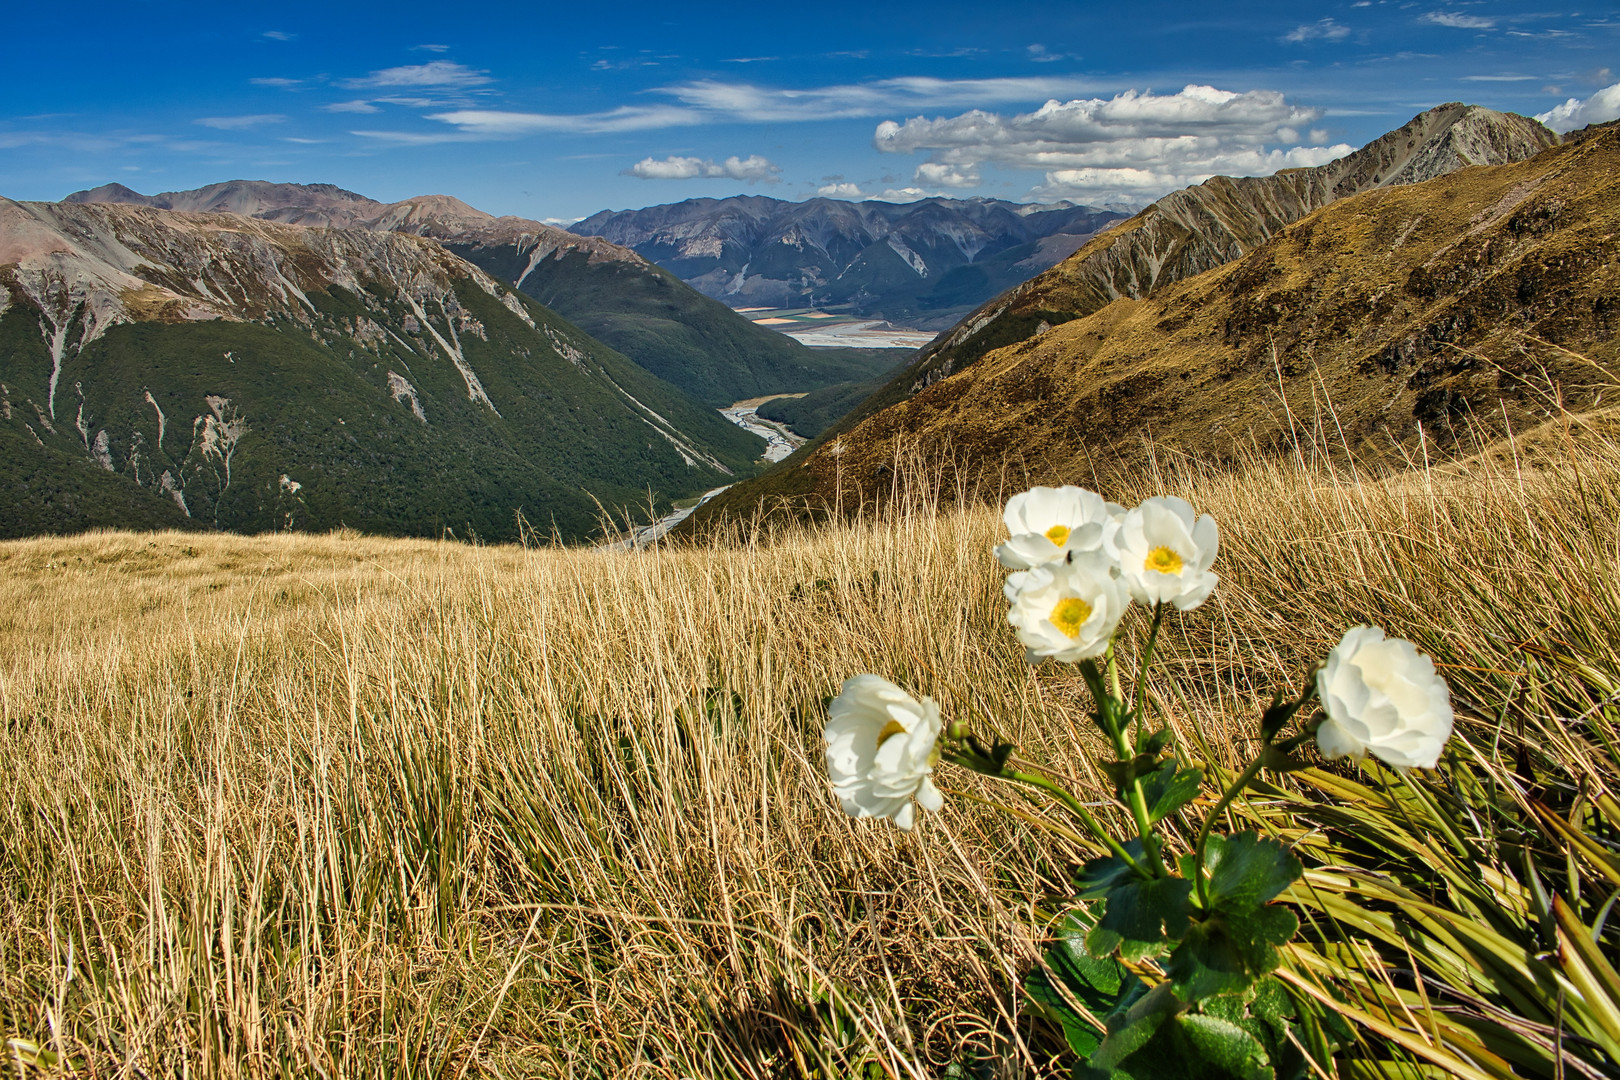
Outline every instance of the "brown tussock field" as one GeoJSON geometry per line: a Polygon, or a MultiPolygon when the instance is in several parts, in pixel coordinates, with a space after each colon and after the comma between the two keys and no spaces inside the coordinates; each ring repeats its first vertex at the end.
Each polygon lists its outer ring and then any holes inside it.
{"type": "MultiPolygon", "coordinates": [[[[1006,625],[992,545],[1001,538],[1000,514],[917,469],[885,517],[626,553],[382,540],[347,534],[255,537],[104,533],[0,544],[0,1029],[9,1068],[29,1075],[763,1077],[864,1075],[1046,1075],[1055,1043],[1015,988],[1083,850],[1033,827],[1042,809],[961,770],[939,770],[948,805],[909,833],[843,816],[824,781],[824,704],[847,676],[875,671],[1020,744],[1020,754],[1101,800],[1077,675],[1050,664],[1031,670],[1006,625]]],[[[1272,690],[1295,687],[1347,627],[1369,621],[1413,640],[1442,665],[1466,736],[1484,746],[1530,721],[1557,745],[1558,718],[1593,713],[1620,693],[1620,448],[1576,423],[1543,436],[1559,452],[1531,455],[1512,443],[1460,465],[1373,478],[1299,454],[1216,474],[1164,458],[1112,500],[1178,493],[1221,523],[1220,586],[1207,606],[1167,622],[1150,698],[1190,755],[1239,762],[1272,690]]],[[[1567,755],[1612,785],[1612,748],[1566,731],[1567,755]]]]}

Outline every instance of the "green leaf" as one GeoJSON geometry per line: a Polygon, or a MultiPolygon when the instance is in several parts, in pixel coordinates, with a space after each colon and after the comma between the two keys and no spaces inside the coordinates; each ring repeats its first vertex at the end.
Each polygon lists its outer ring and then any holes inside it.
{"type": "MultiPolygon", "coordinates": [[[[1210,908],[1228,910],[1267,904],[1302,875],[1302,865],[1277,841],[1260,837],[1252,830],[1225,837],[1210,835],[1206,843],[1205,868],[1208,875],[1207,892],[1210,908]]],[[[1184,856],[1180,861],[1183,874],[1191,878],[1196,871],[1192,856],[1184,856]]]]}
{"type": "Polygon", "coordinates": [[[1203,776],[1202,770],[1196,768],[1178,769],[1173,761],[1166,761],[1154,772],[1143,778],[1143,789],[1148,808],[1150,822],[1155,823],[1179,810],[1199,794],[1203,776]]]}
{"type": "Polygon", "coordinates": [[[1095,959],[1084,951],[1084,938],[1089,928],[1072,912],[1061,924],[1058,939],[1044,954],[1048,970],[1035,969],[1025,978],[1024,987],[1028,995],[1043,1006],[1060,1022],[1070,1048],[1083,1059],[1094,1051],[1105,1034],[1096,1022],[1125,1009],[1146,991],[1141,981],[1113,959],[1095,959]],[[1075,1008],[1076,1003],[1092,1016],[1086,1016],[1075,1008]]]}
{"type": "MultiPolygon", "coordinates": [[[[1123,1013],[1110,1018],[1108,1033],[1102,1044],[1076,1073],[1077,1080],[1091,1080],[1095,1078],[1132,1077],[1138,1074],[1120,1071],[1119,1067],[1148,1044],[1167,1020],[1183,1007],[1166,984],[1160,984],[1123,1013]]],[[[1145,1073],[1141,1076],[1152,1076],[1157,1074],[1145,1073]]]]}
{"type": "MultiPolygon", "coordinates": [[[[1135,877],[1135,872],[1122,860],[1114,855],[1088,861],[1075,877],[1076,897],[1083,900],[1102,899],[1117,884],[1135,877]]],[[[1140,839],[1134,839],[1122,844],[1123,848],[1133,859],[1139,862],[1145,857],[1140,839]]]]}
{"type": "Polygon", "coordinates": [[[1276,947],[1286,943],[1298,929],[1298,917],[1287,908],[1265,905],[1257,907],[1215,911],[1200,919],[1195,917],[1165,966],[1177,994],[1189,1001],[1198,1002],[1217,995],[1247,992],[1256,979],[1276,969],[1281,959],[1276,947]]]}
{"type": "Polygon", "coordinates": [[[1109,957],[1117,950],[1124,960],[1133,961],[1160,955],[1182,936],[1188,924],[1192,883],[1183,878],[1162,878],[1149,880],[1135,879],[1117,882],[1107,891],[1104,914],[1086,939],[1086,950],[1094,957],[1109,957]]]}
{"type": "Polygon", "coordinates": [[[1111,1023],[1109,1034],[1090,1059],[1075,1072],[1076,1080],[1274,1080],[1270,1057],[1264,1045],[1240,1025],[1217,1016],[1187,1012],[1166,984],[1157,987],[1116,1023],[1111,1023]]]}

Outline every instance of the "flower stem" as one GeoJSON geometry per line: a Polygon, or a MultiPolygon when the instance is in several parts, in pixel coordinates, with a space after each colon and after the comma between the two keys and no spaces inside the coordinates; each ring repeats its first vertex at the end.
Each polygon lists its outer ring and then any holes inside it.
{"type": "Polygon", "coordinates": [[[1207,907],[1208,899],[1204,867],[1207,840],[1213,824],[1231,802],[1262,770],[1266,750],[1262,751],[1227,789],[1216,805],[1206,816],[1198,836],[1195,848],[1195,862],[1194,879],[1200,905],[1207,907]]]}
{"type": "Polygon", "coordinates": [[[1133,699],[1134,703],[1133,716],[1137,724],[1138,739],[1144,726],[1142,717],[1145,701],[1146,677],[1153,655],[1161,625],[1165,604],[1162,601],[1155,603],[1152,623],[1147,643],[1139,667],[1133,699]]]}
{"type": "Polygon", "coordinates": [[[1055,783],[1040,775],[1005,768],[998,774],[1002,778],[1041,789],[1054,798],[1079,820],[1094,837],[1105,845],[1112,854],[1140,876],[1147,877],[1155,876],[1148,871],[1115,840],[1108,833],[1088,810],[1070,793],[1055,783]]]}

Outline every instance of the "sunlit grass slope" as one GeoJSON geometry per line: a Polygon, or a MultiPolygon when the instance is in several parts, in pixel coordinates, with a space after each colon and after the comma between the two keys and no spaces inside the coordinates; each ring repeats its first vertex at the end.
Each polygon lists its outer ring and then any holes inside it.
{"type": "MultiPolygon", "coordinates": [[[[1014,989],[1068,873],[1087,854],[969,798],[1006,798],[974,777],[941,769],[948,806],[910,833],[845,818],[825,787],[820,740],[825,701],[850,674],[876,671],[998,730],[1078,785],[1091,788],[1079,679],[1050,665],[1031,672],[1003,622],[993,509],[936,511],[926,494],[909,495],[888,520],[776,534],[752,544],[620,553],[496,548],[355,537],[104,534],[0,544],[0,1041],[14,1038],[5,1060],[96,1075],[901,1076],[1040,1075],[1062,1043],[1014,989]]],[[[1168,624],[1153,697],[1183,739],[1239,761],[1272,688],[1295,684],[1352,623],[1379,622],[1440,661],[1470,741],[1482,747],[1561,729],[1575,749],[1540,748],[1612,781],[1620,625],[1614,525],[1620,506],[1620,452],[1577,428],[1455,468],[1373,480],[1313,469],[1305,456],[1220,476],[1167,468],[1109,496],[1124,503],[1161,490],[1183,495],[1222,523],[1221,584],[1210,604],[1168,624]]]]}

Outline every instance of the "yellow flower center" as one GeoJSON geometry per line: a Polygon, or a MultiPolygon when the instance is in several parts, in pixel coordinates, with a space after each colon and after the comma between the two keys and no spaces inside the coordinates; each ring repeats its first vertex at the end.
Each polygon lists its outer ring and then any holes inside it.
{"type": "Polygon", "coordinates": [[[1077,638],[1082,626],[1092,613],[1092,607],[1082,600],[1074,597],[1067,597],[1060,600],[1050,614],[1049,621],[1061,632],[1070,639],[1077,638]]]}
{"type": "Polygon", "coordinates": [[[1043,534],[1055,545],[1061,547],[1065,544],[1071,533],[1071,529],[1065,525],[1059,524],[1053,526],[1043,534]]]}
{"type": "Polygon", "coordinates": [[[1152,550],[1145,559],[1144,568],[1149,571],[1155,571],[1167,574],[1181,574],[1184,564],[1182,557],[1174,550],[1166,546],[1161,546],[1152,550]]]}
{"type": "Polygon", "coordinates": [[[877,744],[879,748],[890,738],[896,735],[905,734],[906,729],[899,721],[891,719],[880,732],[878,737],[877,744]]]}

